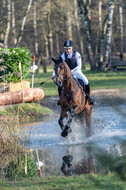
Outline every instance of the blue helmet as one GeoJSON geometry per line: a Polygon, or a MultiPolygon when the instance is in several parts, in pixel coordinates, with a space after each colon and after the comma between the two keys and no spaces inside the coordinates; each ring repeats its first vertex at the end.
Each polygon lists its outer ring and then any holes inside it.
{"type": "Polygon", "coordinates": [[[64,43],[64,48],[73,48],[74,47],[74,43],[70,40],[66,40],[64,43]]]}

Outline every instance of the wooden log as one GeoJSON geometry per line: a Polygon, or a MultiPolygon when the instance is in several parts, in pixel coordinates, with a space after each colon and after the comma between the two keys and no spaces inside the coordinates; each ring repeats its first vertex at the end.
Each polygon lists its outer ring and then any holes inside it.
{"type": "Polygon", "coordinates": [[[34,102],[44,98],[44,92],[42,88],[28,88],[30,89],[14,92],[12,92],[0,93],[0,107],[1,105],[5,105],[16,104],[26,102],[34,102]]]}

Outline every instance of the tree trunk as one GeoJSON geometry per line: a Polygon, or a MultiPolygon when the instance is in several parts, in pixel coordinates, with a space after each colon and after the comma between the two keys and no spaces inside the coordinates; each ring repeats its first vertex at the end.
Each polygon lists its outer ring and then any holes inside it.
{"type": "Polygon", "coordinates": [[[110,47],[111,43],[112,27],[112,23],[114,8],[114,0],[109,0],[109,4],[108,19],[107,28],[106,37],[107,41],[106,42],[106,49],[105,56],[105,60],[102,66],[102,69],[103,71],[108,63],[109,57],[110,48],[112,47],[110,47]]]}
{"type": "Polygon", "coordinates": [[[102,71],[102,67],[104,58],[104,48],[105,50],[104,45],[106,32],[108,17],[109,16],[107,16],[104,21],[103,24],[103,25],[100,38],[100,45],[99,49],[100,49],[99,55],[98,66],[98,70],[101,71],[102,71]]]}
{"type": "Polygon", "coordinates": [[[4,48],[4,43],[5,29],[5,20],[3,18],[4,13],[4,9],[6,6],[6,0],[3,1],[3,6],[1,5],[2,3],[1,1],[1,4],[0,4],[2,8],[1,7],[0,16],[0,47],[3,48],[4,48]]]}
{"type": "MultiPolygon", "coordinates": [[[[66,19],[66,21],[67,35],[67,39],[72,40],[72,27],[71,18],[71,14],[69,6],[66,8],[67,21],[66,19]]],[[[68,1],[68,5],[70,5],[70,4],[69,0],[66,1],[68,1]]]]}
{"type": "Polygon", "coordinates": [[[45,57],[49,57],[49,53],[48,44],[48,40],[45,32],[44,31],[44,35],[45,47],[45,53],[46,53],[45,57]]]}
{"type": "Polygon", "coordinates": [[[8,45],[8,38],[10,30],[11,14],[11,8],[10,10],[11,4],[11,0],[7,0],[7,10],[8,8],[7,17],[7,26],[4,39],[4,45],[7,49],[8,45]]]}
{"type": "Polygon", "coordinates": [[[91,44],[92,42],[90,32],[89,18],[88,15],[89,10],[87,9],[89,8],[88,4],[84,5],[82,0],[78,0],[78,7],[79,5],[80,14],[82,18],[85,30],[86,36],[86,44],[87,42],[86,49],[88,58],[91,68],[91,70],[95,70],[96,66],[95,63],[95,59],[92,48],[92,44],[91,44]]]}
{"type": "Polygon", "coordinates": [[[120,39],[121,37],[120,44],[120,58],[122,61],[123,57],[123,13],[122,9],[123,11],[122,6],[122,0],[119,0],[119,16],[120,30],[120,39]]]}
{"type": "Polygon", "coordinates": [[[34,20],[33,18],[34,24],[34,28],[35,42],[35,55],[38,56],[38,45],[37,36],[38,38],[37,31],[37,27],[36,14],[36,1],[34,1],[34,20]]]}
{"type": "Polygon", "coordinates": [[[12,0],[12,29],[13,37],[14,47],[16,45],[17,41],[16,33],[15,22],[15,4],[14,0],[12,0]]]}
{"type": "Polygon", "coordinates": [[[44,93],[43,89],[39,88],[28,88],[30,89],[14,92],[0,93],[0,106],[3,105],[16,104],[26,102],[34,102],[44,98],[44,93]]]}
{"type": "Polygon", "coordinates": [[[78,15],[77,2],[77,0],[74,0],[74,8],[75,12],[74,10],[75,14],[75,18],[77,29],[77,37],[79,45],[79,52],[82,54],[80,55],[84,55],[84,50],[82,41],[81,36],[80,27],[78,15]]]}
{"type": "Polygon", "coordinates": [[[99,25],[98,26],[97,35],[96,48],[95,54],[97,55],[99,53],[100,41],[102,33],[102,1],[100,0],[98,2],[98,23],[99,25]]]}
{"type": "Polygon", "coordinates": [[[20,33],[17,40],[17,45],[16,43],[15,47],[18,47],[21,41],[23,35],[24,29],[25,24],[26,20],[28,14],[32,4],[32,0],[29,0],[29,3],[27,8],[26,11],[25,15],[23,19],[21,28],[20,33]]]}
{"type": "Polygon", "coordinates": [[[59,36],[57,32],[56,34],[56,46],[57,54],[59,55],[60,52],[59,51],[60,47],[59,49],[59,36]]]}
{"type": "Polygon", "coordinates": [[[48,27],[49,33],[48,34],[49,40],[50,52],[50,56],[53,56],[53,38],[51,26],[50,20],[51,12],[51,2],[52,1],[48,0],[49,6],[48,19],[48,27]]]}
{"type": "Polygon", "coordinates": [[[35,57],[36,57],[35,61],[38,66],[38,68],[36,72],[38,75],[39,71],[38,58],[38,42],[37,37],[38,39],[37,30],[37,23],[36,18],[37,20],[36,15],[36,0],[34,2],[34,16],[33,21],[34,25],[34,29],[35,43],[34,41],[35,45],[35,57]]]}
{"type": "Polygon", "coordinates": [[[99,0],[98,5],[98,11],[99,25],[99,36],[101,36],[102,26],[102,0],[99,0]]]}

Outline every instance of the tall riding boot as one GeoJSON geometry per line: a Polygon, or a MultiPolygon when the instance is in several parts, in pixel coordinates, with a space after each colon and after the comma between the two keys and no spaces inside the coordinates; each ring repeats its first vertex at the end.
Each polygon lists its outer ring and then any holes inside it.
{"type": "Polygon", "coordinates": [[[95,101],[90,97],[90,86],[88,82],[87,86],[86,84],[84,90],[89,101],[89,104],[95,105],[94,104],[95,101]]]}
{"type": "Polygon", "coordinates": [[[59,101],[58,99],[57,105],[60,105],[60,99],[62,87],[58,87],[59,101]]]}

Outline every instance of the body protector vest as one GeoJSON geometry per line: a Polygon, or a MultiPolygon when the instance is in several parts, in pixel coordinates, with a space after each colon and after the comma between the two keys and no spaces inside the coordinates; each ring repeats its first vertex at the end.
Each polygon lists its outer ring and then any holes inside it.
{"type": "Polygon", "coordinates": [[[70,69],[71,70],[75,68],[76,66],[77,68],[77,65],[75,57],[76,51],[74,49],[72,53],[72,58],[68,58],[68,56],[66,52],[65,53],[65,61],[69,67],[70,69]]]}

